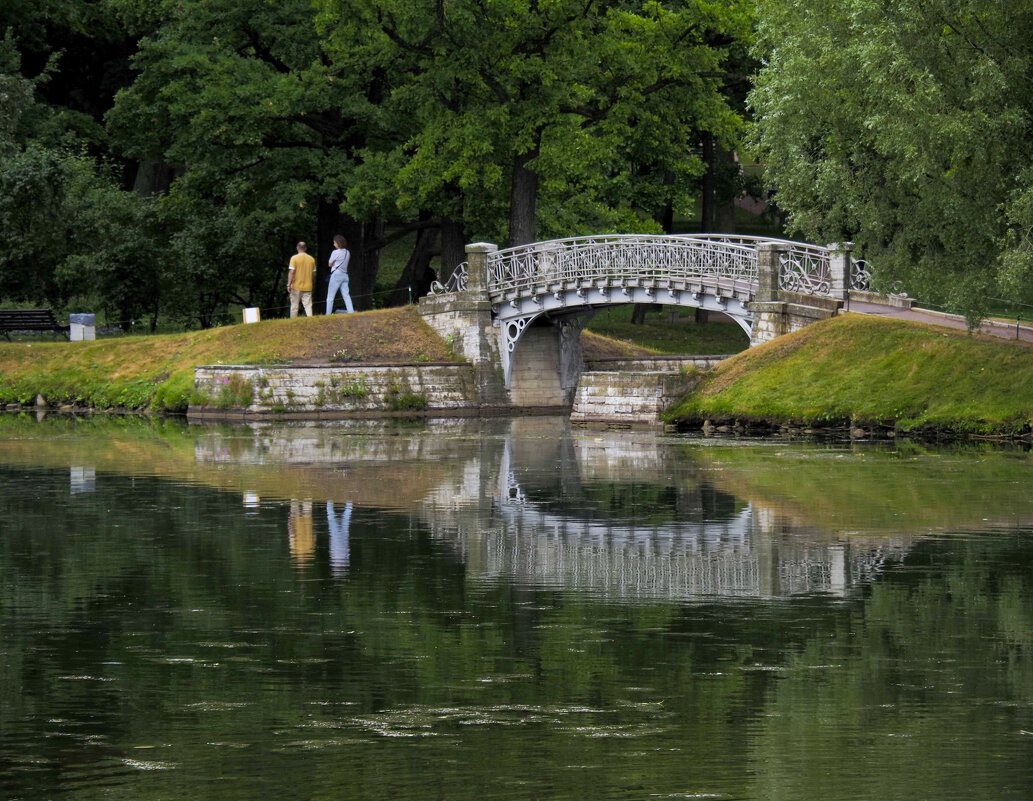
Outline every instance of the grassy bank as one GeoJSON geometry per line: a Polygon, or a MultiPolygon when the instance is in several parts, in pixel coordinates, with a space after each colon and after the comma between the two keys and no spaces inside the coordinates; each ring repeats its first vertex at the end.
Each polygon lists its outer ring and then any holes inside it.
{"type": "Polygon", "coordinates": [[[21,342],[0,344],[0,403],[33,403],[39,393],[51,404],[73,403],[92,407],[185,411],[193,392],[194,367],[203,364],[367,363],[372,364],[412,363],[455,360],[450,347],[424,323],[413,306],[347,315],[267,321],[256,324],[228,326],[180,334],[127,337],[86,342],[21,342]]]}
{"type": "MultiPolygon", "coordinates": [[[[34,340],[0,344],[0,404],[33,404],[41,394],[50,405],[73,404],[97,408],[147,409],[157,411],[183,411],[194,399],[194,367],[205,364],[414,364],[457,360],[450,346],[422,320],[414,306],[353,314],[267,321],[249,325],[236,325],[179,334],[134,336],[75,343],[34,340]]],[[[585,354],[590,358],[643,355],[648,350],[585,333],[585,354]]]]}
{"type": "Polygon", "coordinates": [[[904,431],[929,430],[973,434],[1028,434],[1033,420],[1033,350],[1029,345],[969,335],[944,328],[858,315],[848,315],[819,323],[729,359],[708,376],[693,393],[667,415],[671,421],[695,425],[705,420],[776,424],[891,426],[904,431]]]}

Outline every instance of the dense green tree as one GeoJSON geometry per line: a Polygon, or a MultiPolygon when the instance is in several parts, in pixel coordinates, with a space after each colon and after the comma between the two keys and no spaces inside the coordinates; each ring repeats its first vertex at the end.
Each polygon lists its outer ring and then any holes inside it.
{"type": "Polygon", "coordinates": [[[521,244],[544,236],[567,235],[587,226],[633,230],[649,222],[635,202],[644,199],[654,205],[676,193],[683,199],[686,185],[702,173],[697,133],[704,129],[730,144],[739,119],[721,96],[727,42],[749,33],[748,4],[736,2],[599,2],[579,0],[438,3],[353,0],[322,0],[325,23],[334,44],[337,63],[379,63],[396,79],[387,98],[416,123],[401,146],[403,166],[396,182],[402,207],[435,209],[441,216],[458,219],[476,235],[521,244]]]}
{"type": "Polygon", "coordinates": [[[237,218],[237,224],[253,226],[261,216],[267,226],[244,232],[257,241],[280,240],[262,252],[226,253],[220,267],[224,296],[228,299],[249,271],[280,275],[296,239],[315,239],[318,264],[326,264],[334,233],[345,233],[352,249],[352,290],[360,308],[368,307],[377,272],[377,251],[373,241],[383,225],[379,209],[346,204],[359,160],[357,152],[378,134],[377,76],[342,71],[326,59],[314,23],[314,12],[305,0],[282,3],[196,0],[169,5],[155,34],[143,39],[133,63],[139,74],[131,87],[119,94],[108,122],[121,148],[137,159],[171,163],[181,172],[180,191],[224,210],[251,210],[237,218]]]}
{"type": "Polygon", "coordinates": [[[325,265],[333,233],[345,233],[352,251],[352,292],[360,309],[371,306],[382,246],[416,231],[415,246],[391,302],[402,302],[429,284],[431,259],[439,253],[447,271],[463,259],[463,245],[474,238],[513,243],[598,230],[659,230],[690,208],[705,166],[704,140],[728,152],[736,143],[742,118],[726,91],[751,25],[748,0],[645,2],[641,0],[490,0],[445,3],[354,0],[154,0],[100,0],[87,4],[71,0],[11,1],[0,10],[0,28],[9,30],[0,51],[0,222],[0,291],[13,300],[62,306],[89,294],[121,321],[167,318],[207,325],[220,321],[231,304],[256,304],[271,312],[284,305],[281,276],[297,239],[314,240],[318,262],[325,265]]]}
{"type": "Polygon", "coordinates": [[[804,237],[821,241],[853,240],[874,265],[879,284],[886,289],[898,283],[922,299],[977,317],[987,309],[988,298],[1002,291],[1029,299],[1033,294],[1033,248],[1030,244],[1033,144],[1029,129],[1033,103],[1031,84],[1033,7],[997,0],[848,0],[835,3],[773,0],[760,5],[759,51],[765,62],[752,95],[761,154],[792,226],[804,237]]]}
{"type": "Polygon", "coordinates": [[[127,322],[160,306],[157,282],[147,269],[158,242],[155,205],[120,189],[122,164],[105,155],[107,142],[101,121],[115,89],[130,34],[116,23],[110,3],[84,4],[56,1],[35,3],[11,2],[0,9],[0,24],[6,29],[0,47],[0,268],[0,293],[6,300],[64,307],[87,295],[113,318],[127,322]]]}

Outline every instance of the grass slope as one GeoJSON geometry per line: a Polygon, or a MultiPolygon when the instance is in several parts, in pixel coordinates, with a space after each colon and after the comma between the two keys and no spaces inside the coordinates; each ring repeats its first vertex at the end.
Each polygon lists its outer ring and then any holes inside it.
{"type": "MultiPolygon", "coordinates": [[[[297,364],[356,363],[375,365],[456,361],[452,348],[423,321],[415,307],[410,306],[355,314],[272,320],[250,325],[236,325],[179,334],[137,336],[78,343],[40,341],[0,343],[0,404],[13,403],[32,404],[40,393],[51,404],[73,403],[98,408],[151,409],[157,411],[185,411],[193,394],[194,367],[204,364],[297,364]]],[[[589,358],[644,356],[649,350],[584,332],[585,352],[589,358]]]]}
{"type": "Polygon", "coordinates": [[[734,419],[751,422],[888,424],[904,430],[935,429],[965,433],[1013,434],[1027,432],[1033,420],[1033,350],[1029,345],[970,335],[944,328],[859,315],[847,315],[815,324],[722,362],[684,401],[666,416],[672,421],[690,423],[706,419],[734,419]]]}
{"type": "Polygon", "coordinates": [[[739,326],[729,320],[697,324],[688,316],[676,313],[675,319],[671,320],[666,312],[669,307],[659,307],[658,311],[650,311],[641,325],[631,324],[632,305],[600,310],[589,322],[588,329],[596,334],[634,344],[664,354],[734,354],[748,347],[749,338],[739,326]]]}
{"type": "Polygon", "coordinates": [[[354,314],[267,321],[250,325],[236,325],[180,334],[140,336],[75,343],[21,342],[0,344],[0,403],[33,403],[38,392],[51,403],[71,402],[101,408],[145,408],[176,411],[185,410],[193,390],[194,367],[203,364],[295,364],[357,361],[372,364],[411,363],[455,360],[448,345],[424,323],[413,306],[354,314]]]}
{"type": "Polygon", "coordinates": [[[612,358],[634,358],[654,356],[662,352],[654,348],[644,347],[622,339],[616,339],[587,330],[581,333],[581,340],[584,358],[588,360],[612,358]]]}

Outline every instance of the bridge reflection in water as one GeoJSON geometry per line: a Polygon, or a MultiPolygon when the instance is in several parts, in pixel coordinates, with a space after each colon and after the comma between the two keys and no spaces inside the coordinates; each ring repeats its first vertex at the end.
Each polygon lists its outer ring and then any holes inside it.
{"type": "Polygon", "coordinates": [[[701,599],[709,596],[753,598],[822,593],[844,596],[852,587],[871,579],[888,558],[900,558],[907,550],[903,538],[890,538],[858,545],[795,526],[772,509],[721,491],[683,452],[650,436],[630,440],[627,433],[575,437],[561,425],[556,437],[521,437],[519,420],[503,443],[492,515],[479,528],[455,527],[437,514],[441,507],[432,504],[425,520],[442,539],[459,538],[469,574],[481,580],[550,586],[627,599],[701,599]],[[639,502],[628,515],[614,509],[613,498],[623,487],[647,496],[651,488],[664,498],[655,506],[639,502]]]}
{"type": "MultiPolygon", "coordinates": [[[[292,466],[307,471],[305,501],[391,508],[411,516],[413,527],[425,529],[464,563],[470,580],[582,591],[616,599],[686,599],[784,597],[817,592],[841,596],[874,577],[886,560],[902,558],[910,543],[903,536],[847,536],[793,519],[766,502],[740,497],[721,487],[722,473],[694,461],[692,449],[644,432],[572,432],[566,420],[538,418],[508,421],[449,421],[408,437],[370,430],[359,434],[335,427],[256,428],[253,439],[236,437],[231,448],[219,433],[200,437],[196,451],[198,461],[292,466]]],[[[333,574],[343,578],[345,558],[337,547],[333,574]]],[[[343,541],[337,524],[335,543],[343,541]]]]}
{"type": "Polygon", "coordinates": [[[510,577],[520,582],[568,587],[611,597],[673,599],[706,596],[741,597],[769,597],[821,592],[844,596],[852,583],[870,578],[886,556],[882,549],[852,549],[846,544],[796,546],[778,541],[772,533],[771,516],[749,504],[733,520],[681,524],[626,526],[568,519],[540,513],[528,507],[504,509],[504,526],[485,533],[482,565],[469,565],[487,577],[510,577]]]}

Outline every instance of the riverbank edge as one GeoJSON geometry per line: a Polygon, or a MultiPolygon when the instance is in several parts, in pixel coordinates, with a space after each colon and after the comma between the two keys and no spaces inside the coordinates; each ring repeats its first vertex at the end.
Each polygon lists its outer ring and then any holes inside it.
{"type": "Polygon", "coordinates": [[[727,356],[651,356],[644,358],[608,358],[588,359],[572,406],[491,401],[494,396],[482,390],[477,369],[472,364],[438,363],[380,365],[349,364],[271,365],[202,365],[195,368],[194,398],[187,413],[190,420],[255,419],[334,419],[387,416],[433,416],[566,415],[573,421],[657,426],[661,412],[688,389],[700,374],[727,356]]]}
{"type": "Polygon", "coordinates": [[[674,420],[665,414],[663,424],[679,433],[700,433],[705,437],[725,437],[751,439],[771,439],[790,441],[805,439],[820,441],[876,441],[891,442],[897,440],[930,443],[974,442],[1026,443],[1033,444],[1033,427],[1028,426],[1011,429],[1004,427],[977,430],[967,421],[915,427],[902,427],[892,420],[879,421],[826,419],[820,423],[810,422],[802,418],[760,419],[746,416],[704,417],[674,420]]]}
{"type": "Polygon", "coordinates": [[[679,430],[755,435],[799,434],[856,439],[904,437],[923,440],[968,440],[1033,441],[1033,349],[1026,343],[1007,341],[939,326],[847,313],[733,356],[705,374],[690,392],[662,415],[664,421],[679,430]]]}

